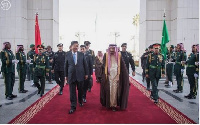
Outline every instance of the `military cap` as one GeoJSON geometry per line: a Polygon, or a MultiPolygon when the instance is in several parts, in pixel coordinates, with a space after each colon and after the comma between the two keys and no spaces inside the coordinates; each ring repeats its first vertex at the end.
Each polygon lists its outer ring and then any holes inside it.
{"type": "Polygon", "coordinates": [[[170,45],[170,48],[174,49],[174,45],[170,45]]]}
{"type": "Polygon", "coordinates": [[[120,46],[122,47],[126,45],[127,47],[127,43],[124,43],[120,46]]]}
{"type": "Polygon", "coordinates": [[[37,45],[37,48],[40,49],[44,49],[44,46],[42,45],[37,45]]]}
{"type": "Polygon", "coordinates": [[[61,44],[60,42],[58,45],[57,43],[57,48],[59,46],[63,46],[62,42],[61,44]]]}
{"type": "Polygon", "coordinates": [[[72,41],[71,44],[71,46],[75,44],[78,44],[78,41],[72,41]]]}
{"type": "Polygon", "coordinates": [[[35,46],[34,44],[31,44],[30,47],[31,48],[35,46]]]}
{"type": "Polygon", "coordinates": [[[151,45],[147,48],[152,49],[153,49],[153,45],[151,45]]]}
{"type": "Polygon", "coordinates": [[[153,48],[160,48],[160,45],[162,44],[156,43],[154,45],[153,43],[153,48]]]}
{"type": "Polygon", "coordinates": [[[84,44],[87,45],[92,44],[88,41],[84,41],[84,44]]]}
{"type": "Polygon", "coordinates": [[[85,47],[86,49],[86,46],[84,45],[79,46],[82,47],[80,48],[85,47]]]}

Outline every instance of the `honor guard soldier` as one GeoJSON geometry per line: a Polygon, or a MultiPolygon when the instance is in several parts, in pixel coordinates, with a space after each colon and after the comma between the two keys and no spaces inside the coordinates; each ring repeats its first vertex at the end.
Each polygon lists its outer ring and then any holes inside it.
{"type": "MultiPolygon", "coordinates": [[[[49,67],[51,70],[53,62],[54,52],[52,50],[51,46],[47,46],[47,51],[44,52],[47,57],[48,57],[49,61],[49,67]]],[[[49,82],[49,84],[54,84],[52,83],[53,75],[53,74],[50,70],[49,72],[49,76],[46,77],[46,78],[49,82]]]]}
{"type": "Polygon", "coordinates": [[[38,89],[38,95],[39,93],[41,97],[43,96],[45,87],[45,75],[47,75],[48,77],[49,73],[49,62],[48,58],[43,52],[44,46],[42,45],[38,45],[37,48],[38,50],[38,54],[35,54],[34,57],[34,63],[33,61],[34,67],[34,83],[35,85],[38,89]],[[39,79],[40,81],[41,84],[39,84],[39,79]]]}
{"type": "Polygon", "coordinates": [[[65,80],[64,69],[65,62],[66,52],[63,51],[63,45],[64,44],[60,43],[56,46],[58,47],[58,51],[54,54],[52,68],[52,73],[56,74],[55,75],[55,80],[56,82],[60,87],[59,95],[62,95],[63,93],[63,89],[65,80]]]}
{"type": "Polygon", "coordinates": [[[177,88],[176,90],[172,90],[176,93],[182,93],[183,91],[183,75],[185,67],[185,64],[182,62],[186,61],[186,53],[184,49],[184,47],[182,43],[178,43],[180,44],[177,44],[177,52],[174,54],[176,55],[175,58],[174,73],[176,77],[177,84],[177,88]]]}
{"type": "Polygon", "coordinates": [[[149,77],[152,85],[151,97],[154,101],[154,103],[158,103],[158,97],[159,99],[158,93],[158,89],[157,89],[159,81],[160,77],[161,79],[161,73],[163,78],[164,77],[165,71],[165,65],[163,57],[160,53],[159,51],[160,45],[161,44],[153,44],[154,52],[149,54],[147,58],[146,71],[146,77],[149,77]]]}
{"type": "Polygon", "coordinates": [[[121,45],[122,49],[121,54],[126,65],[128,73],[129,73],[129,63],[131,65],[132,71],[132,75],[135,76],[135,66],[132,54],[126,51],[127,47],[127,43],[124,43],[121,45]]]}
{"type": "Polygon", "coordinates": [[[170,88],[172,87],[173,81],[173,74],[174,70],[175,56],[174,47],[175,46],[171,45],[168,51],[167,55],[167,59],[166,72],[167,76],[166,74],[167,77],[168,85],[165,85],[165,87],[170,88]]]}
{"type": "Polygon", "coordinates": [[[198,62],[197,46],[195,45],[193,45],[192,48],[192,53],[190,53],[186,62],[186,75],[188,76],[188,80],[190,85],[190,93],[186,96],[183,97],[190,99],[196,99],[197,91],[197,84],[198,84],[196,80],[195,80],[198,76],[198,74],[196,70],[197,66],[196,67],[195,63],[198,62]]]}
{"type": "Polygon", "coordinates": [[[34,77],[33,70],[34,67],[33,64],[34,55],[36,54],[35,51],[35,45],[33,44],[30,45],[31,50],[27,53],[27,60],[31,60],[31,61],[28,65],[28,70],[29,68],[28,72],[29,71],[28,73],[30,74],[31,86],[33,86],[34,85],[33,78],[34,77]]]}
{"type": "Polygon", "coordinates": [[[23,45],[17,45],[16,58],[19,62],[17,64],[17,68],[19,79],[19,93],[25,93],[29,91],[27,90],[26,89],[25,91],[24,86],[26,75],[26,71],[27,65],[25,64],[29,62],[29,60],[26,60],[26,54],[25,56],[23,45]]]}
{"type": "MultiPolygon", "coordinates": [[[[90,44],[92,44],[88,41],[84,41],[84,45],[86,46],[86,51],[87,49],[86,53],[92,56],[93,69],[94,67],[95,69],[95,63],[94,65],[95,59],[95,54],[93,50],[89,49],[90,48],[90,44]]],[[[90,83],[88,87],[88,91],[91,92],[91,89],[93,85],[93,77],[92,77],[90,78],[89,79],[90,83]]]]}
{"type": "MultiPolygon", "coordinates": [[[[147,90],[151,90],[150,89],[151,83],[150,85],[151,82],[149,77],[146,77],[147,89],[147,90]]],[[[153,49],[153,45],[150,45],[149,48],[149,50],[147,54],[148,54],[148,55],[153,53],[154,52],[153,49]]],[[[146,74],[146,64],[145,66],[145,76],[146,74]]],[[[146,61],[147,63],[147,58],[146,61]]],[[[147,55],[147,57],[148,57],[148,56],[147,55]]]]}
{"type": "MultiPolygon", "coordinates": [[[[144,82],[145,76],[145,70],[147,58],[149,51],[148,53],[148,48],[145,49],[145,53],[143,53],[143,55],[141,57],[141,66],[143,70],[142,75],[142,82],[144,82]]],[[[149,85],[149,87],[150,87],[150,86],[149,85]]]]}
{"type": "Polygon", "coordinates": [[[1,53],[1,58],[2,56],[1,62],[2,60],[2,65],[1,70],[4,74],[5,91],[6,99],[11,100],[12,100],[12,99],[17,97],[17,95],[13,95],[12,92],[13,94],[13,89],[15,81],[15,63],[18,63],[17,59],[16,61],[13,53],[11,50],[11,44],[9,42],[5,42],[4,41],[3,46],[4,47],[1,53]]]}

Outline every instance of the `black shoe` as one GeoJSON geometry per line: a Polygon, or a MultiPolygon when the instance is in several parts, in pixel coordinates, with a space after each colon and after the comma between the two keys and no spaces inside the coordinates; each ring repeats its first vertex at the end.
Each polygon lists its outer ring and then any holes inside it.
{"type": "Polygon", "coordinates": [[[83,99],[83,102],[86,103],[86,99],[83,99]]]}
{"type": "Polygon", "coordinates": [[[61,91],[59,91],[59,95],[62,95],[64,93],[61,91]]]}
{"type": "Polygon", "coordinates": [[[69,112],[69,114],[71,114],[75,112],[77,110],[75,109],[70,109],[69,112]]]}
{"type": "Polygon", "coordinates": [[[83,103],[79,103],[79,106],[82,107],[83,105],[83,103]]]}
{"type": "Polygon", "coordinates": [[[6,97],[7,100],[12,100],[14,98],[7,96],[9,97],[6,97]]]}
{"type": "Polygon", "coordinates": [[[28,92],[28,90],[24,90],[22,91],[28,92]]]}
{"type": "Polygon", "coordinates": [[[88,89],[88,92],[91,92],[91,89],[88,89]]]}
{"type": "Polygon", "coordinates": [[[173,90],[173,92],[177,93],[178,90],[176,89],[177,90],[173,90]]]}
{"type": "Polygon", "coordinates": [[[183,97],[187,98],[190,97],[190,94],[189,94],[183,97]]]}
{"type": "Polygon", "coordinates": [[[116,111],[116,107],[112,107],[112,111],[115,112],[116,111]]]}
{"type": "Polygon", "coordinates": [[[158,103],[158,99],[157,98],[154,102],[156,105],[158,103]]]}
{"type": "Polygon", "coordinates": [[[26,93],[28,91],[22,90],[20,91],[18,92],[20,93],[26,93]]]}
{"type": "Polygon", "coordinates": [[[40,89],[39,87],[37,95],[38,94],[42,93],[41,92],[41,87],[40,89]]]}
{"type": "Polygon", "coordinates": [[[148,88],[146,90],[150,91],[152,89],[148,88]]]}
{"type": "Polygon", "coordinates": [[[196,96],[189,96],[188,99],[196,99],[196,96]]]}
{"type": "Polygon", "coordinates": [[[3,106],[1,105],[0,105],[1,108],[3,106]]]}
{"type": "Polygon", "coordinates": [[[184,91],[180,90],[178,90],[173,92],[177,93],[182,93],[184,91]]]}
{"type": "Polygon", "coordinates": [[[40,94],[40,97],[44,96],[42,95],[44,94],[40,94]]]}
{"type": "Polygon", "coordinates": [[[16,96],[18,95],[13,95],[12,93],[11,97],[14,98],[18,97],[16,96]]]}

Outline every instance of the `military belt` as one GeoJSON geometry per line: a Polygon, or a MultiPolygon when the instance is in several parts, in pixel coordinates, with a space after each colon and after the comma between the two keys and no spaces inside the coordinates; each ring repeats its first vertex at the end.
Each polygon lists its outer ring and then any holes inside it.
{"type": "Polygon", "coordinates": [[[195,65],[187,65],[187,67],[195,67],[195,65]]]}
{"type": "Polygon", "coordinates": [[[181,62],[176,62],[176,64],[180,64],[181,66],[181,62]]]}
{"type": "Polygon", "coordinates": [[[150,68],[162,68],[159,66],[154,66],[150,65],[150,68]]]}
{"type": "Polygon", "coordinates": [[[37,68],[40,68],[45,69],[45,66],[36,65],[37,68]]]}

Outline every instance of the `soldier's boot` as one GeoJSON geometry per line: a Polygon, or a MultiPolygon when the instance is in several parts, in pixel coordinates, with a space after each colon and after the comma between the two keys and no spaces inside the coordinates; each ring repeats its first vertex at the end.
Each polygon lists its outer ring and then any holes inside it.
{"type": "Polygon", "coordinates": [[[183,97],[187,98],[191,96],[189,93],[188,95],[187,95],[183,97]]]}
{"type": "Polygon", "coordinates": [[[156,104],[159,102],[158,99],[155,99],[154,102],[156,104]]]}
{"type": "Polygon", "coordinates": [[[60,95],[64,94],[63,93],[63,87],[60,87],[59,94],[60,95]]]}
{"type": "Polygon", "coordinates": [[[192,95],[191,95],[187,98],[190,99],[196,99],[196,96],[192,95]]]}

